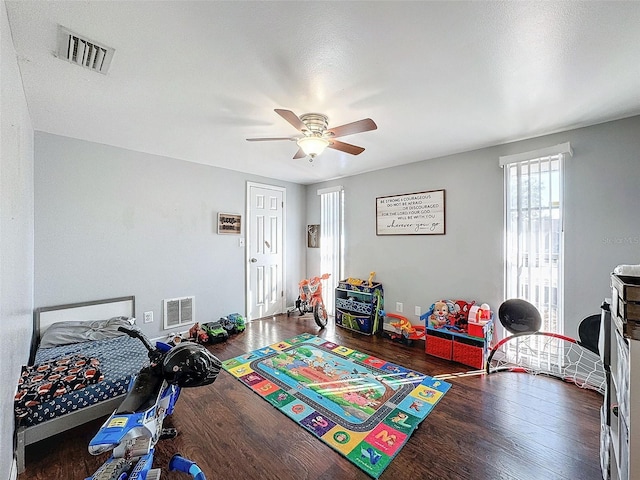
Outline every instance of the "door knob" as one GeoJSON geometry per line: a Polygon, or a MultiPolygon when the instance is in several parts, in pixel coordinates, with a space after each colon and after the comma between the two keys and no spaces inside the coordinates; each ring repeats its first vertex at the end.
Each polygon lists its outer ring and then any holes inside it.
{"type": "Polygon", "coordinates": [[[252,263],[256,263],[257,261],[257,259],[255,258],[251,258],[250,261],[252,263]]]}

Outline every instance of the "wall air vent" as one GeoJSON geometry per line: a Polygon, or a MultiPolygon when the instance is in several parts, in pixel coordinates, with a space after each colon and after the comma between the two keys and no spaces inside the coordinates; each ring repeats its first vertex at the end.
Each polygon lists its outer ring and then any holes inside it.
{"type": "Polygon", "coordinates": [[[163,301],[164,305],[164,329],[168,329],[194,323],[195,322],[194,309],[194,296],[166,299],[163,301]]]}
{"type": "Polygon", "coordinates": [[[59,25],[58,30],[58,47],[57,52],[58,58],[69,61],[69,62],[103,74],[106,74],[109,67],[115,50],[83,37],[59,25]]]}

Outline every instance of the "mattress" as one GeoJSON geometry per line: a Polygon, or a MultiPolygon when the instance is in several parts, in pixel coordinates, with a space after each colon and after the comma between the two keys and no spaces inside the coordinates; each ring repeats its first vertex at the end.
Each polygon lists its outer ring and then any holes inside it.
{"type": "Polygon", "coordinates": [[[148,363],[148,357],[146,349],[140,340],[124,335],[120,337],[41,349],[36,352],[34,366],[66,356],[97,359],[102,381],[63,394],[52,399],[30,407],[27,415],[23,414],[16,418],[16,424],[27,427],[32,426],[126,393],[132,375],[138,372],[140,368],[148,363]]]}

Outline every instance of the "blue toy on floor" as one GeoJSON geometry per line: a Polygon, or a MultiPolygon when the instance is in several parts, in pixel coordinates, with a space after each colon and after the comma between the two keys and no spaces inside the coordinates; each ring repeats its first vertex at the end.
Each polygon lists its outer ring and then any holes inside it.
{"type": "MultiPolygon", "coordinates": [[[[112,450],[111,456],[93,475],[84,480],[160,480],[161,469],[152,467],[155,445],[161,438],[173,438],[176,434],[175,429],[162,429],[165,417],[173,413],[181,388],[203,386],[214,382],[221,368],[221,362],[201,345],[191,342],[183,342],[173,347],[160,342],[154,347],[139,330],[120,327],[120,331],[143,342],[148,351],[150,364],[142,368],[130,383],[128,393],[120,406],[105,422],[89,444],[89,451],[93,456],[112,450]]],[[[206,480],[205,475],[195,463],[176,454],[170,461],[169,469],[187,473],[198,480],[206,480]]]]}

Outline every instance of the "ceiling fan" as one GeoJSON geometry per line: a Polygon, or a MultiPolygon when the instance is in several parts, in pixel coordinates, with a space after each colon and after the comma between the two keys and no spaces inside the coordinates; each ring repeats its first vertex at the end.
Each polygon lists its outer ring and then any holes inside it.
{"type": "Polygon", "coordinates": [[[309,113],[298,116],[290,110],[280,109],[274,110],[278,114],[303,134],[302,136],[263,138],[248,138],[247,141],[263,141],[286,140],[295,141],[299,148],[293,158],[296,159],[308,156],[310,162],[326,148],[330,148],[348,153],[352,155],[357,155],[363,152],[364,148],[336,140],[335,138],[377,129],[375,122],[369,118],[332,128],[328,128],[328,116],[317,113],[309,113]]]}

